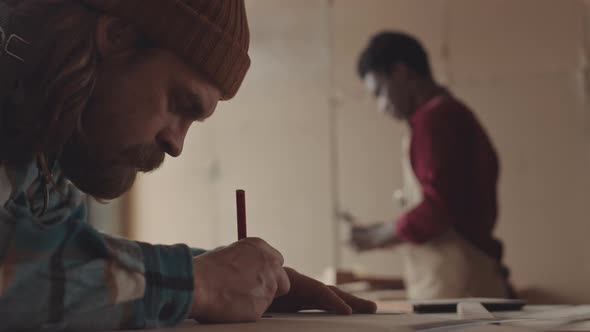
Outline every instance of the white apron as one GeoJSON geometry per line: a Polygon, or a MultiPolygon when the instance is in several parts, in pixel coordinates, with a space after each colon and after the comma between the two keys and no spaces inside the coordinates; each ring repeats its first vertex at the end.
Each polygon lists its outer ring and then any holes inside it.
{"type": "MultiPolygon", "coordinates": [[[[405,244],[399,249],[403,251],[404,263],[404,276],[408,298],[414,300],[445,298],[488,297],[503,298],[507,297],[506,284],[499,263],[469,243],[452,229],[440,236],[422,245],[405,244]]],[[[402,167],[404,183],[403,190],[407,210],[411,209],[422,201],[422,189],[413,171],[410,160],[410,139],[406,136],[402,141],[403,156],[402,167]]]]}

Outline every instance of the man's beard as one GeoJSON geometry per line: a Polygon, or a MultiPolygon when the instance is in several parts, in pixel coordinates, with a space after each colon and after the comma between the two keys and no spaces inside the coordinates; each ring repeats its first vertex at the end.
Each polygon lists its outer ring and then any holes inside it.
{"type": "Polygon", "coordinates": [[[160,167],[165,159],[165,153],[154,144],[136,145],[122,151],[115,156],[105,157],[99,157],[88,144],[78,139],[73,139],[65,145],[59,159],[60,166],[66,178],[72,182],[78,189],[98,199],[110,200],[119,197],[130,190],[135,181],[138,172],[150,172],[160,167]]]}

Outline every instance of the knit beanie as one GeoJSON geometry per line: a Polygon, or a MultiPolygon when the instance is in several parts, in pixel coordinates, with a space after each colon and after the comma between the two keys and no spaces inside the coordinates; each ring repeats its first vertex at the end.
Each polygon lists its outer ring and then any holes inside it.
{"type": "Polygon", "coordinates": [[[106,13],[120,18],[134,25],[163,48],[167,49],[182,58],[213,81],[222,90],[222,100],[232,99],[237,92],[250,65],[250,59],[248,55],[249,41],[249,32],[244,0],[81,0],[85,3],[106,13]]]}

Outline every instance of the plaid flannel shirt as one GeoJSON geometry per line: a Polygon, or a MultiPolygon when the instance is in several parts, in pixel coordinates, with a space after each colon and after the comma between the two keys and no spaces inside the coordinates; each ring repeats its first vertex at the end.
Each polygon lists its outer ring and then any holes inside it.
{"type": "Polygon", "coordinates": [[[86,223],[86,206],[84,195],[65,179],[57,166],[52,169],[54,181],[46,186],[35,161],[25,165],[0,167],[0,331],[33,330],[101,330],[131,328],[149,328],[173,325],[186,318],[192,305],[193,278],[192,257],[204,251],[181,245],[153,245],[112,237],[101,233],[86,223]]]}

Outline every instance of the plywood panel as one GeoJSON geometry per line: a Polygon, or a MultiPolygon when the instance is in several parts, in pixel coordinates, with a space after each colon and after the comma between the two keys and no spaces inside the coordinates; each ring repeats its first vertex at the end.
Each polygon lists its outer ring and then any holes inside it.
{"type": "Polygon", "coordinates": [[[565,73],[521,77],[514,75],[505,80],[456,86],[455,91],[471,105],[487,127],[499,151],[502,165],[500,195],[500,216],[498,234],[505,241],[507,261],[513,272],[514,280],[519,289],[536,288],[556,295],[560,300],[568,302],[586,302],[590,296],[586,286],[590,273],[590,245],[586,239],[590,231],[587,203],[587,199],[590,195],[590,178],[586,175],[590,166],[590,136],[587,131],[583,96],[577,76],[565,73]]]}
{"type": "Polygon", "coordinates": [[[482,77],[519,75],[547,71],[555,72],[565,70],[574,71],[584,64],[584,27],[586,16],[584,5],[580,1],[574,0],[555,1],[551,0],[498,0],[494,1],[482,0],[449,0],[448,5],[448,38],[450,66],[454,81],[477,80],[482,77]]]}

